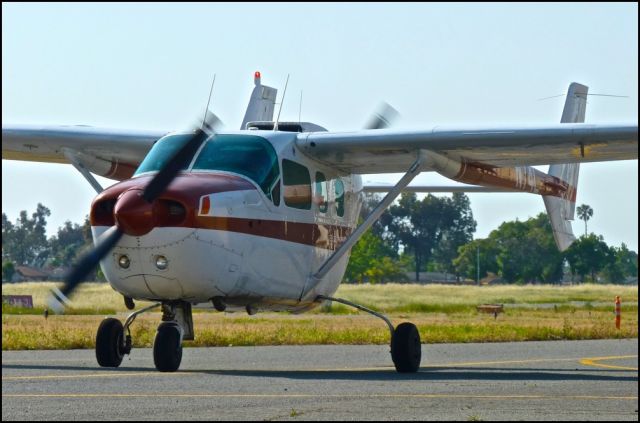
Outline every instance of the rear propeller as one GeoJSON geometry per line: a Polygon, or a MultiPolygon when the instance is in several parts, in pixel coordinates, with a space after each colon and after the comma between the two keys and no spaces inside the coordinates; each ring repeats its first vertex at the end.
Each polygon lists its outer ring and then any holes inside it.
{"type": "Polygon", "coordinates": [[[374,113],[367,122],[364,129],[382,129],[390,127],[394,121],[398,118],[399,112],[387,103],[385,101],[379,105],[374,113]]]}
{"type": "MultiPolygon", "coordinates": [[[[113,248],[121,238],[125,232],[116,218],[116,225],[107,230],[99,239],[96,246],[89,252],[83,255],[65,279],[62,289],[55,287],[51,290],[48,302],[49,308],[60,314],[69,303],[69,296],[85,278],[113,248]]],[[[187,166],[204,141],[215,134],[214,127],[220,122],[214,114],[209,112],[204,127],[196,130],[193,135],[185,140],[184,144],[146,186],[143,191],[137,191],[144,202],[151,204],[161,195],[177,175],[180,170],[187,166]]],[[[113,210],[117,210],[117,203],[113,210]]]]}

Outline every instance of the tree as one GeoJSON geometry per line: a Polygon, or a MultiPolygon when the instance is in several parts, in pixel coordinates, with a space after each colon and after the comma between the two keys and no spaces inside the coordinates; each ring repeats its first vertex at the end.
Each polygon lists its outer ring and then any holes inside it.
{"type": "Polygon", "coordinates": [[[615,260],[615,255],[603,240],[603,237],[591,234],[577,240],[565,251],[565,255],[570,265],[572,274],[576,274],[580,276],[583,283],[586,275],[590,273],[592,282],[596,282],[596,274],[612,264],[615,260]]]}
{"type": "Polygon", "coordinates": [[[474,280],[478,277],[483,278],[487,276],[489,272],[496,274],[499,273],[497,258],[499,251],[497,243],[492,238],[477,239],[460,247],[458,256],[452,261],[457,274],[464,275],[466,278],[474,280]]]}
{"type": "Polygon", "coordinates": [[[468,199],[465,194],[458,194],[451,197],[437,197],[430,194],[419,201],[414,193],[403,193],[397,205],[390,206],[389,212],[390,218],[386,228],[391,245],[402,246],[405,254],[411,254],[413,258],[417,282],[419,278],[419,272],[425,269],[432,260],[437,261],[438,267],[451,272],[456,271],[451,262],[457,255],[458,248],[472,239],[472,234],[475,230],[476,224],[473,218],[468,199]]]}
{"type": "Polygon", "coordinates": [[[49,239],[51,251],[51,264],[55,266],[69,267],[75,262],[81,251],[88,250],[92,245],[92,241],[90,231],[90,224],[87,216],[82,226],[67,220],[63,227],[59,227],[57,234],[49,239]]]}
{"type": "Polygon", "coordinates": [[[619,283],[624,281],[626,277],[633,276],[637,277],[638,271],[638,255],[634,251],[630,251],[623,242],[620,248],[610,247],[613,258],[604,269],[603,274],[606,281],[613,283],[619,283]]]}
{"type": "Polygon", "coordinates": [[[11,281],[13,276],[15,272],[15,268],[13,263],[10,261],[4,261],[2,265],[2,280],[5,281],[11,281]]]}
{"type": "Polygon", "coordinates": [[[433,257],[438,269],[455,274],[458,279],[459,275],[454,264],[454,259],[459,255],[459,248],[470,242],[476,229],[477,224],[473,217],[469,199],[464,193],[454,193],[452,197],[445,198],[446,205],[443,216],[444,224],[442,231],[442,236],[434,251],[433,257]]]}
{"type": "Polygon", "coordinates": [[[558,250],[554,240],[551,226],[548,217],[544,212],[524,222],[517,221],[504,223],[489,235],[498,244],[499,252],[497,259],[501,277],[510,282],[529,282],[540,281],[552,283],[560,281],[562,277],[562,270],[563,256],[558,250]]]}
{"type": "Polygon", "coordinates": [[[367,281],[372,283],[383,282],[393,280],[403,280],[406,278],[401,266],[396,258],[396,252],[391,248],[377,235],[369,229],[354,246],[352,249],[348,266],[345,275],[345,279],[361,283],[367,281]]]}
{"type": "Polygon", "coordinates": [[[477,240],[462,247],[454,263],[457,269],[468,277],[475,280],[477,247],[479,247],[481,271],[481,277],[486,276],[487,272],[495,272],[508,282],[528,282],[541,281],[551,283],[562,280],[564,257],[556,247],[551,226],[548,218],[543,212],[536,217],[523,222],[517,221],[505,222],[497,229],[491,232],[488,238],[484,240],[477,240]]]}
{"type": "Polygon", "coordinates": [[[578,217],[585,222],[585,236],[587,236],[587,222],[593,215],[593,209],[589,206],[585,204],[581,204],[583,205],[578,206],[576,212],[577,210],[578,217]]]}
{"type": "Polygon", "coordinates": [[[8,259],[12,261],[17,265],[21,265],[42,266],[46,260],[49,254],[49,246],[46,237],[46,217],[50,216],[50,210],[38,202],[36,211],[29,220],[26,210],[21,211],[15,225],[10,222],[5,214],[2,215],[2,243],[3,259],[8,259]]]}

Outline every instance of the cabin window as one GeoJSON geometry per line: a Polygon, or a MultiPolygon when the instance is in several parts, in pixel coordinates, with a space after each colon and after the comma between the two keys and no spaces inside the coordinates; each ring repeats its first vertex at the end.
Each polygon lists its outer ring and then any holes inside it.
{"type": "Polygon", "coordinates": [[[279,191],[279,178],[280,174],[276,152],[270,143],[262,137],[250,135],[216,135],[208,141],[195,160],[192,171],[218,170],[232,172],[245,176],[255,182],[275,205],[279,205],[280,198],[279,191]]]}
{"type": "MultiPolygon", "coordinates": [[[[163,137],[155,143],[134,174],[134,176],[149,172],[156,172],[160,170],[193,135],[194,134],[174,134],[163,137]]],[[[190,161],[185,164],[181,170],[187,169],[190,163],[190,161]]]]}
{"type": "Polygon", "coordinates": [[[335,197],[335,202],[336,212],[337,216],[342,217],[344,216],[344,204],[345,200],[344,191],[344,185],[341,179],[336,179],[334,185],[335,193],[334,191],[335,197]]]}
{"type": "Polygon", "coordinates": [[[285,204],[290,207],[300,209],[310,210],[312,201],[311,196],[311,180],[309,171],[306,167],[297,163],[287,159],[282,159],[283,177],[283,195],[285,204]]]}
{"type": "Polygon", "coordinates": [[[315,179],[315,189],[314,204],[316,204],[320,213],[327,213],[328,203],[328,195],[326,178],[322,172],[316,172],[315,179]]]}

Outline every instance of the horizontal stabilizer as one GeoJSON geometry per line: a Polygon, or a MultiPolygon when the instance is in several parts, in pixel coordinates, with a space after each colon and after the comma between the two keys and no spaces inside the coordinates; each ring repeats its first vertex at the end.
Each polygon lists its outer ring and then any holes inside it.
{"type": "MultiPolygon", "coordinates": [[[[478,186],[461,186],[408,186],[402,189],[403,192],[426,193],[452,193],[456,192],[477,193],[489,193],[508,192],[513,193],[518,191],[507,190],[509,189],[478,186]]],[[[392,185],[364,185],[362,191],[366,193],[385,193],[390,191],[393,187],[392,185]]]]}

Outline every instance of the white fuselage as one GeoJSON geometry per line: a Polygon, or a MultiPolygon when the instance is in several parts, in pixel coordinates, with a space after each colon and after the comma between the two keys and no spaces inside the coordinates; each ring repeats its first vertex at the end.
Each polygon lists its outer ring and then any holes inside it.
{"type": "MultiPolygon", "coordinates": [[[[114,289],[126,296],[141,300],[182,300],[197,304],[206,303],[218,296],[231,306],[250,306],[255,309],[300,311],[315,306],[308,295],[301,301],[302,294],[312,275],[355,228],[361,204],[362,183],[359,176],[342,174],[308,158],[295,148],[295,134],[269,131],[252,131],[251,135],[261,136],[269,141],[277,153],[280,170],[279,184],[283,184],[283,158],[308,168],[311,183],[282,188],[278,192],[280,198],[273,201],[252,181],[253,188],[211,193],[200,196],[193,208],[199,223],[190,227],[156,227],[143,236],[124,235],[114,249],[101,262],[103,272],[114,289]],[[311,193],[312,203],[310,209],[291,207],[292,198],[299,199],[300,192],[311,193]],[[166,269],[160,270],[156,265],[157,256],[164,256],[168,262],[166,269]],[[125,253],[130,261],[128,268],[119,267],[118,260],[125,253]],[[340,191],[344,193],[341,208],[337,205],[340,191]]],[[[313,289],[313,294],[332,295],[342,280],[350,254],[345,254],[338,263],[313,289]]],[[[110,226],[92,226],[94,241],[110,226]]],[[[199,172],[201,178],[230,173],[218,171],[199,172]]]]}

